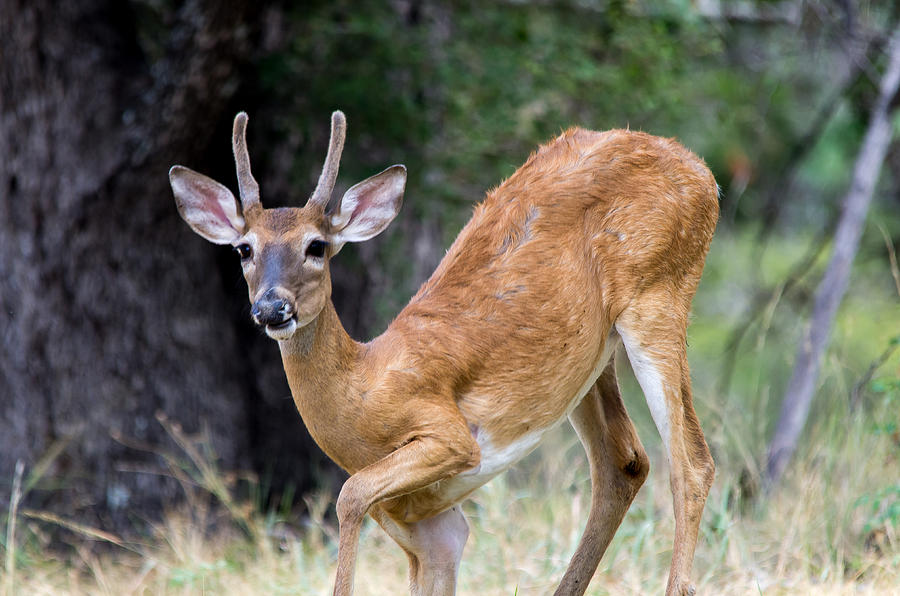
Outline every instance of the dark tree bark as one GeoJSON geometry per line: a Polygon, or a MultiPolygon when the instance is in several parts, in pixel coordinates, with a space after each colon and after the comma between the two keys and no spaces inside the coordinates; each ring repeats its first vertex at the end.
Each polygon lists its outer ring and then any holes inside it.
{"type": "Polygon", "coordinates": [[[848,284],[850,271],[858,246],[869,205],[892,135],[892,126],[889,118],[891,104],[900,86],[900,28],[893,34],[889,47],[889,62],[881,82],[879,96],[857,159],[850,188],[843,202],[843,207],[834,241],[834,250],[823,278],[817,289],[810,324],[799,344],[793,372],[786,391],[776,430],[768,449],[767,480],[770,485],[777,484],[794,452],[807,419],[814,394],[821,360],[827,346],[833,321],[848,284]]]}
{"type": "Polygon", "coordinates": [[[153,416],[160,410],[192,432],[207,427],[213,449],[226,469],[248,466],[290,478],[302,488],[310,482],[310,443],[289,398],[276,348],[234,320],[243,319],[235,265],[225,261],[224,251],[196,239],[176,214],[166,172],[173,163],[184,163],[201,170],[215,159],[217,177],[230,183],[229,133],[233,99],[241,84],[240,69],[252,50],[250,39],[260,12],[244,2],[133,3],[104,0],[69,2],[0,0],[0,309],[0,502],[7,502],[15,461],[22,459],[30,469],[58,441],[70,441],[47,474],[54,478],[53,488],[39,485],[25,497],[26,503],[120,528],[180,494],[178,484],[158,473],[160,459],[112,440],[115,433],[137,444],[166,445],[166,435],[153,416]]]}

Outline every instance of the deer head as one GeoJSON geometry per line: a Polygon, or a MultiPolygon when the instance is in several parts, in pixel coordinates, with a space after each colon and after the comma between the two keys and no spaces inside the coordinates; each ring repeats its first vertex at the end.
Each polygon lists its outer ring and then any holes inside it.
{"type": "Polygon", "coordinates": [[[327,208],[336,180],[345,137],[346,121],[343,112],[335,111],[332,115],[330,144],[318,184],[304,207],[264,209],[259,200],[259,187],[251,172],[246,142],[247,115],[243,111],[236,116],[233,129],[233,149],[237,172],[240,201],[223,185],[204,175],[178,165],[171,167],[169,177],[180,215],[197,234],[216,244],[231,244],[239,255],[249,294],[252,318],[272,339],[285,340],[316,319],[331,296],[329,261],[346,242],[358,242],[370,239],[385,229],[399,211],[406,182],[406,167],[396,164],[346,190],[338,205],[329,212],[327,208]]]}

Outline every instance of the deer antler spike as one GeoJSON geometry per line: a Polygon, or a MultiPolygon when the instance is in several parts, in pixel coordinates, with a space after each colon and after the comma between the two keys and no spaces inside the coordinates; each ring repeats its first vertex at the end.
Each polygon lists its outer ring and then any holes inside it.
{"type": "Polygon", "coordinates": [[[246,142],[246,126],[249,118],[245,112],[240,112],[235,118],[233,128],[233,150],[237,172],[239,191],[242,208],[245,213],[249,208],[259,205],[259,187],[251,172],[248,152],[246,142]]]}
{"type": "Polygon", "coordinates": [[[346,117],[340,110],[333,112],[331,122],[331,136],[326,158],[317,186],[306,205],[316,206],[323,212],[331,196],[336,181],[340,160],[345,138],[346,124],[346,117]]]}

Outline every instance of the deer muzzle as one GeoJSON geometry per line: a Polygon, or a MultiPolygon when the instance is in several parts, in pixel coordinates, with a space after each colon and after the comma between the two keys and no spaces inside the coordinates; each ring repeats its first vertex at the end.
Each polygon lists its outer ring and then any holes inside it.
{"type": "MultiPolygon", "coordinates": [[[[291,299],[287,296],[287,292],[278,288],[271,288],[262,294],[251,307],[251,316],[256,324],[266,329],[267,334],[272,335],[272,331],[286,330],[296,325],[294,308],[291,299]]],[[[283,339],[279,336],[274,339],[283,339]]]]}

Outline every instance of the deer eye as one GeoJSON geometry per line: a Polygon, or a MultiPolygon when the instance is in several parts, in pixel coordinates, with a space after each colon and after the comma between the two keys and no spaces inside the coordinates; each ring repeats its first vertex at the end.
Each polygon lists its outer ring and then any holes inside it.
{"type": "Polygon", "coordinates": [[[242,261],[250,258],[253,252],[251,246],[248,244],[244,243],[235,246],[234,249],[240,257],[242,261]]]}
{"type": "Polygon", "coordinates": [[[308,246],[306,251],[306,255],[312,257],[319,258],[323,257],[328,244],[327,242],[320,240],[313,240],[308,246]]]}

